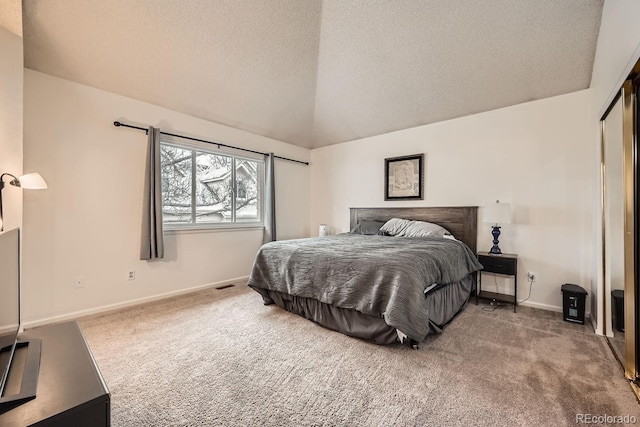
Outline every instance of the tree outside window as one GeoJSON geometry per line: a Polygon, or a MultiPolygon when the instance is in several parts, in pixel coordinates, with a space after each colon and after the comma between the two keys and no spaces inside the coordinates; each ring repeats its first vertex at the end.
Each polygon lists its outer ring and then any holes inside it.
{"type": "Polygon", "coordinates": [[[161,149],[163,220],[165,224],[180,225],[194,225],[199,224],[208,225],[238,223],[261,223],[260,194],[263,178],[263,162],[227,154],[184,147],[162,142],[161,149]]]}

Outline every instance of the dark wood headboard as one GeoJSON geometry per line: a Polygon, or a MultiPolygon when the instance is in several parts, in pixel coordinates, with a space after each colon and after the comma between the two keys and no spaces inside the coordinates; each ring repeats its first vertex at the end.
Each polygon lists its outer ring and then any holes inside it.
{"type": "Polygon", "coordinates": [[[350,230],[361,220],[366,220],[387,221],[392,218],[398,218],[431,222],[440,225],[448,230],[459,240],[463,242],[475,253],[477,252],[477,206],[471,206],[467,207],[411,207],[389,208],[350,208],[350,230]]]}

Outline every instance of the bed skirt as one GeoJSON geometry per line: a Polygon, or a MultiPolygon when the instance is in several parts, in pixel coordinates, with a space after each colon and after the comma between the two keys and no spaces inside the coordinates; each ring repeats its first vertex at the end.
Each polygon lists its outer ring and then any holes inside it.
{"type": "MultiPolygon", "coordinates": [[[[362,313],[356,310],[346,309],[327,304],[311,298],[299,297],[276,291],[258,288],[253,288],[261,294],[265,305],[275,304],[279,307],[303,317],[329,329],[337,331],[349,336],[367,340],[383,345],[392,344],[399,341],[398,334],[395,328],[387,324],[383,317],[378,317],[362,313]]],[[[472,273],[460,281],[455,283],[439,286],[428,292],[426,296],[429,308],[429,333],[441,333],[446,325],[464,309],[472,292],[475,291],[475,274],[472,273]]]]}

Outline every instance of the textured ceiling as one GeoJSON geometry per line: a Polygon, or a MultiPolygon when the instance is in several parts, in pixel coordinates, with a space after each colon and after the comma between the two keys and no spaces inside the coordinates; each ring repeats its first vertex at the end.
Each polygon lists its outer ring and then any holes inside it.
{"type": "Polygon", "coordinates": [[[15,34],[22,37],[22,7],[21,0],[2,0],[0,6],[0,27],[3,27],[15,34]]]}
{"type": "Polygon", "coordinates": [[[28,0],[23,5],[25,65],[29,68],[297,145],[312,148],[380,134],[584,89],[589,86],[604,0],[493,0],[471,1],[432,0],[412,1],[333,0],[315,1],[287,0],[28,0]]]}

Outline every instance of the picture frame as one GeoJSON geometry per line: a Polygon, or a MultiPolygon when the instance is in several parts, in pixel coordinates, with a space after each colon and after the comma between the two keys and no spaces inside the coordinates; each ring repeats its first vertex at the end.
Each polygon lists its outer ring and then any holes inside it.
{"type": "Polygon", "coordinates": [[[416,154],[390,158],[385,158],[385,182],[384,201],[405,200],[423,200],[423,191],[424,193],[423,178],[424,154],[416,154]]]}

